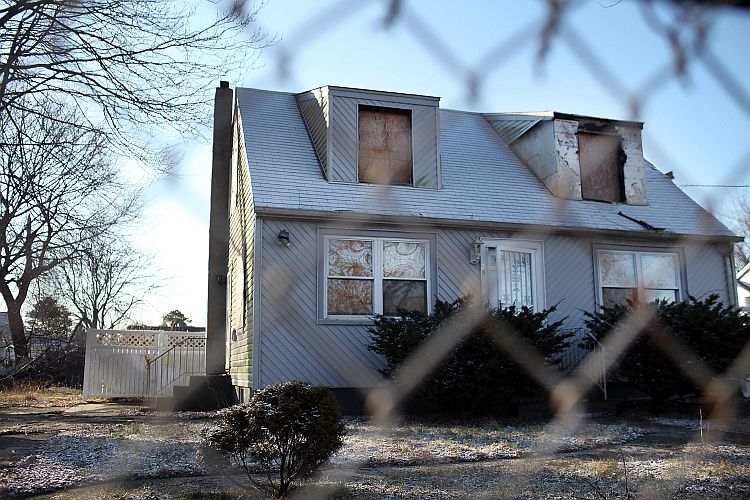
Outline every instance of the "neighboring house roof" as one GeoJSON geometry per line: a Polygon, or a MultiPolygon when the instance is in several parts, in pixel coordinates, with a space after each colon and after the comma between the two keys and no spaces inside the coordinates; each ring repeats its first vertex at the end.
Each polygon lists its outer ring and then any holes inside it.
{"type": "Polygon", "coordinates": [[[236,94],[242,120],[255,207],[259,213],[276,209],[318,212],[347,212],[369,215],[396,216],[419,216],[437,219],[542,226],[572,229],[623,231],[642,234],[647,231],[637,220],[675,234],[736,238],[734,234],[684,193],[669,178],[645,161],[647,189],[649,204],[645,206],[562,199],[556,198],[532,172],[526,168],[485,118],[479,113],[440,109],[442,190],[403,186],[383,186],[359,183],[330,183],[325,179],[293,93],[237,88],[236,94]]]}
{"type": "Polygon", "coordinates": [[[750,262],[744,266],[737,274],[737,278],[738,280],[742,280],[748,282],[750,282],[750,262]]]}
{"type": "Polygon", "coordinates": [[[750,291],[750,263],[748,263],[737,273],[736,277],[738,285],[745,289],[745,290],[750,291]]]}

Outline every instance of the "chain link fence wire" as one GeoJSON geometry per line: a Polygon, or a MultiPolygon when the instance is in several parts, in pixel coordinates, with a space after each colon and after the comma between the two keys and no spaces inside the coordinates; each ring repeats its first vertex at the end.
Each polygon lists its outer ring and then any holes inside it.
{"type": "MultiPolygon", "coordinates": [[[[745,16],[750,6],[749,2],[656,2],[644,0],[638,2],[643,22],[671,48],[672,58],[638,82],[624,81],[617,74],[602,48],[591,43],[581,32],[581,27],[569,22],[570,15],[587,2],[579,0],[543,0],[544,16],[509,33],[498,33],[498,39],[473,63],[468,63],[410,2],[402,0],[375,0],[358,2],[342,0],[322,8],[292,31],[275,50],[273,61],[282,80],[291,78],[296,60],[301,58],[314,40],[335,35],[336,31],[373,3],[380,5],[380,18],[373,19],[385,33],[399,25],[448,77],[455,79],[465,90],[467,102],[474,103],[481,98],[485,82],[521,50],[536,43],[536,64],[544,65],[552,47],[563,44],[608,97],[629,110],[631,120],[640,120],[644,109],[671,83],[684,81],[693,66],[700,65],[744,115],[750,126],[750,88],[709,45],[714,10],[730,4],[745,16]],[[660,4],[670,4],[673,17],[666,20],[656,12],[660,4]]],[[[666,359],[681,369],[685,378],[702,389],[707,422],[715,422],[711,439],[720,440],[723,431],[736,422],[739,381],[750,372],[750,343],[722,373],[715,373],[668,329],[645,329],[655,319],[650,308],[638,308],[627,315],[604,341],[601,349],[591,351],[571,373],[564,373],[550,365],[507,324],[489,333],[499,349],[508,354],[544,389],[554,416],[546,427],[564,437],[573,435],[591,416],[585,412],[585,398],[595,387],[596,381],[589,375],[601,366],[608,372],[646,330],[666,359]]],[[[475,307],[473,313],[448,321],[403,364],[393,378],[365,394],[367,412],[385,436],[404,418],[399,410],[420,384],[472,330],[482,322],[481,307],[475,307]]],[[[537,447],[531,459],[511,471],[518,483],[544,473],[544,465],[559,452],[559,446],[550,443],[537,447]]],[[[750,152],[749,147],[715,184],[720,185],[743,185],[747,181],[750,152]]],[[[663,170],[675,167],[665,148],[653,140],[650,148],[663,170]]],[[[702,427],[688,446],[691,460],[700,461],[707,451],[702,446],[702,427]]],[[[340,467],[338,481],[351,479],[363,463],[340,467]]],[[[546,238],[535,226],[517,231],[532,234],[536,240],[546,238]]],[[[507,495],[502,486],[486,492],[489,497],[507,495]]],[[[270,277],[284,291],[285,276],[270,277]]],[[[372,198],[390,197],[389,189],[385,188],[372,198]]],[[[678,483],[671,492],[660,492],[660,496],[669,496],[680,490],[678,483]]],[[[621,3],[614,1],[600,6],[607,8],[621,3]]],[[[680,246],[685,240],[672,241],[673,246],[680,246]]],[[[470,290],[473,286],[466,282],[461,289],[470,290]]],[[[333,488],[323,494],[335,494],[333,488]]],[[[596,498],[610,498],[601,494],[596,498]]]]}

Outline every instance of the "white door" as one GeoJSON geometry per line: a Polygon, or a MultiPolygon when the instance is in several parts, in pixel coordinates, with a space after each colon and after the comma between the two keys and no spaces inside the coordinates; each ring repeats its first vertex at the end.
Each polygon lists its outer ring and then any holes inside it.
{"type": "Polygon", "coordinates": [[[515,240],[484,240],[482,251],[482,278],[483,298],[492,307],[516,305],[518,307],[526,306],[537,311],[544,309],[544,285],[542,259],[542,242],[515,240]]]}

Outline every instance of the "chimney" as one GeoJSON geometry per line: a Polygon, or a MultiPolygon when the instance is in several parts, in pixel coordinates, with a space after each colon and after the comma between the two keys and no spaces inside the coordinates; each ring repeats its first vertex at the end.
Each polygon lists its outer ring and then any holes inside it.
{"type": "Polygon", "coordinates": [[[214,109],[213,142],[209,237],[208,286],[206,364],[206,375],[220,375],[225,373],[226,341],[226,275],[228,267],[229,232],[228,204],[231,166],[233,94],[228,81],[221,81],[215,92],[214,109]]]}

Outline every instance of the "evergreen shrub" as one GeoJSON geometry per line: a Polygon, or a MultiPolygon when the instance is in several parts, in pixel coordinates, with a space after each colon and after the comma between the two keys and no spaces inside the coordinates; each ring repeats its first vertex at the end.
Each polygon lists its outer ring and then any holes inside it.
{"type": "Polygon", "coordinates": [[[234,406],[221,411],[218,424],[206,431],[204,437],[209,449],[204,449],[204,458],[214,462],[218,457],[210,451],[217,451],[245,472],[252,485],[268,494],[278,497],[286,497],[295,483],[308,477],[341,447],[345,429],[341,421],[338,404],[328,388],[311,385],[298,380],[259,389],[248,403],[234,406]]]}
{"type": "Polygon", "coordinates": [[[560,353],[568,346],[571,334],[561,329],[562,321],[551,321],[550,317],[556,307],[536,312],[527,307],[508,306],[493,309],[472,304],[468,297],[451,303],[439,300],[431,314],[402,310],[397,317],[378,315],[370,329],[371,339],[368,349],[385,357],[386,365],[380,372],[386,377],[397,377],[399,369],[422,343],[434,337],[447,322],[457,328],[471,328],[462,325],[464,316],[478,312],[470,308],[482,307],[483,320],[468,331],[461,332],[463,337],[422,384],[405,409],[411,413],[437,412],[452,416],[467,417],[506,414],[513,411],[519,401],[525,398],[539,396],[541,389],[518,360],[519,356],[503,351],[491,337],[507,335],[512,332],[540,355],[548,365],[557,365],[560,353]]]}
{"type": "Polygon", "coordinates": [[[653,319],[639,334],[633,343],[618,361],[616,373],[657,402],[701,393],[702,388],[695,385],[688,374],[697,373],[694,367],[699,363],[705,364],[716,374],[724,373],[750,340],[750,318],[734,307],[724,306],[715,293],[702,301],[692,297],[682,302],[656,301],[650,304],[616,305],[602,308],[597,312],[586,312],[586,325],[593,336],[601,342],[625,316],[637,307],[652,308],[653,319]],[[688,349],[689,356],[676,362],[665,353],[662,338],[688,349]]]}

